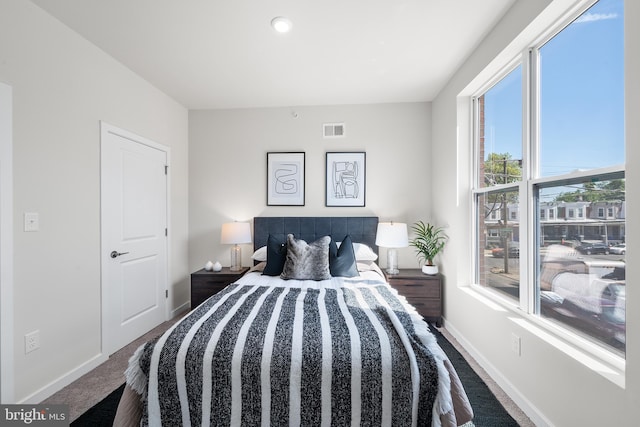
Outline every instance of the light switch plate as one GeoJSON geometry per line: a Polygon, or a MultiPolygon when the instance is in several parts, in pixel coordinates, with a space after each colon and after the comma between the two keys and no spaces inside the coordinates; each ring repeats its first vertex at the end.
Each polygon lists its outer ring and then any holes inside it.
{"type": "Polygon", "coordinates": [[[39,230],[39,214],[37,213],[24,213],[24,231],[27,232],[34,232],[39,230]]]}

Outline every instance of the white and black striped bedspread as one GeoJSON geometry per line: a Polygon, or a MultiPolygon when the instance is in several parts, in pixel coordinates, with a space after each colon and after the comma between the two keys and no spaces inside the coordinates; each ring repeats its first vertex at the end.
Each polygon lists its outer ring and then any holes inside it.
{"type": "Polygon", "coordinates": [[[449,386],[437,346],[427,327],[395,291],[373,272],[366,272],[359,278],[335,278],[323,281],[286,281],[252,272],[206,301],[158,339],[141,347],[132,358],[127,374],[128,383],[147,399],[142,425],[161,426],[236,425],[240,426],[365,425],[401,426],[438,424],[438,415],[451,409],[450,398],[444,394],[449,386]]]}

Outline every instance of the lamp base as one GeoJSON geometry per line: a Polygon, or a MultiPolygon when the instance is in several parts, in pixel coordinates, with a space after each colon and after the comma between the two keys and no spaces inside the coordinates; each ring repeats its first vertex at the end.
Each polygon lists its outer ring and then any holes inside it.
{"type": "Polygon", "coordinates": [[[241,262],[242,258],[241,257],[241,249],[236,243],[231,249],[230,257],[231,259],[230,271],[239,271],[242,269],[241,262]]]}
{"type": "Polygon", "coordinates": [[[397,259],[397,250],[394,248],[389,248],[387,252],[387,269],[385,270],[387,274],[394,275],[399,274],[398,264],[397,259]]]}

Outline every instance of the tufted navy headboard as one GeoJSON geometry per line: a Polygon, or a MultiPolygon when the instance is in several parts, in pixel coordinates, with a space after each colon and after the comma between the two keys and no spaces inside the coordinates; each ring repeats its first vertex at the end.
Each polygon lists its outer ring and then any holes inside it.
{"type": "Polygon", "coordinates": [[[353,242],[363,243],[369,246],[378,254],[378,248],[375,243],[378,221],[378,217],[254,217],[254,250],[266,245],[270,234],[284,242],[287,234],[293,234],[296,238],[311,242],[329,234],[336,241],[342,241],[346,235],[350,235],[353,242]]]}

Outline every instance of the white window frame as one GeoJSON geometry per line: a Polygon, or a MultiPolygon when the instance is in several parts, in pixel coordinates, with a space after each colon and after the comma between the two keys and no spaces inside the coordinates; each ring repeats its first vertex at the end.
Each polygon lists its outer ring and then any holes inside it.
{"type": "MultiPolygon", "coordinates": [[[[551,322],[539,315],[537,292],[539,278],[537,246],[534,255],[530,256],[531,248],[529,242],[535,243],[541,241],[538,236],[539,222],[545,219],[542,215],[538,216],[541,209],[536,199],[536,192],[539,187],[552,186],[556,183],[561,184],[563,180],[570,181],[582,178],[593,177],[605,180],[609,177],[617,177],[620,173],[625,174],[625,164],[584,171],[577,171],[557,176],[539,177],[539,125],[540,91],[539,82],[535,80],[539,75],[538,50],[563,30],[574,20],[597,2],[597,0],[586,0],[571,11],[552,28],[532,42],[531,46],[520,53],[475,92],[471,95],[473,156],[473,169],[471,187],[474,249],[472,283],[476,283],[479,276],[477,255],[479,251],[478,220],[477,201],[480,196],[499,191],[519,191],[520,237],[520,289],[518,302],[503,295],[496,290],[480,285],[472,285],[494,300],[510,309],[518,312],[529,321],[549,331],[573,345],[607,362],[621,371],[625,370],[625,359],[599,344],[596,340],[582,337],[560,324],[551,322]],[[482,160],[479,155],[479,133],[478,98],[487,92],[518,66],[522,66],[522,133],[522,178],[520,182],[484,187],[480,187],[479,164],[482,160]]],[[[548,209],[546,220],[560,219],[556,207],[548,209]]],[[[567,218],[567,207],[564,217],[567,218]]]]}

